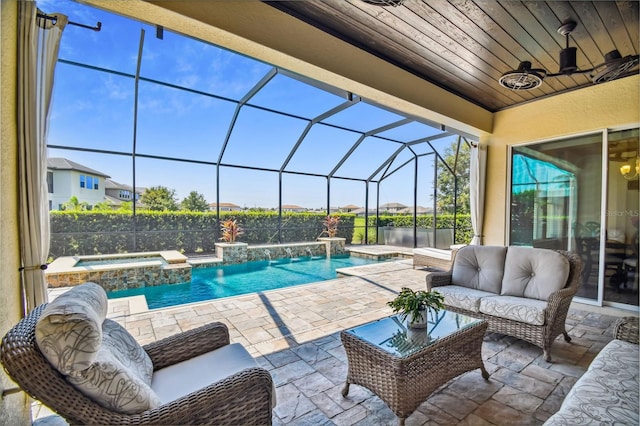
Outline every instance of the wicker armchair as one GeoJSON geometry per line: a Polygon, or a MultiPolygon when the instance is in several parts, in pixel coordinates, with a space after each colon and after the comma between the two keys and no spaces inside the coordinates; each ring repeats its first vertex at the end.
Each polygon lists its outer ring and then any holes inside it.
{"type": "MultiPolygon", "coordinates": [[[[35,339],[35,329],[36,323],[46,305],[41,305],[11,329],[3,338],[0,348],[0,359],[8,375],[27,393],[52,409],[72,424],[136,425],[149,424],[159,425],[242,424],[272,424],[273,379],[267,370],[258,367],[246,369],[176,400],[138,414],[121,414],[108,410],[87,397],[67,382],[64,377],[50,364],[37,347],[35,339]]],[[[154,365],[154,371],[192,358],[229,344],[228,328],[222,323],[212,323],[144,346],[154,365]]]]}

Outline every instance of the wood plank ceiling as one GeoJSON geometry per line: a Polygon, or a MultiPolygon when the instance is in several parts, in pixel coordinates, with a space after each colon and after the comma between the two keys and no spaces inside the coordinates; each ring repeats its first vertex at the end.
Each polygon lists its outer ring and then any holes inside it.
{"type": "MultiPolygon", "coordinates": [[[[558,77],[546,77],[539,89],[514,91],[500,86],[498,80],[506,72],[516,69],[521,61],[530,61],[533,68],[544,68],[549,74],[558,72],[560,50],[566,47],[565,37],[556,31],[567,20],[575,21],[577,26],[570,36],[570,46],[577,48],[577,65],[580,70],[590,69],[603,63],[605,54],[615,49],[623,56],[638,55],[640,34],[639,21],[639,2],[635,0],[565,1],[455,0],[407,0],[396,6],[380,6],[360,0],[311,0],[297,1],[279,0],[266,2],[274,7],[400,67],[422,78],[461,96],[493,112],[528,101],[565,92],[593,84],[588,74],[563,75],[558,77]]],[[[622,76],[639,73],[637,66],[622,76]]]]}

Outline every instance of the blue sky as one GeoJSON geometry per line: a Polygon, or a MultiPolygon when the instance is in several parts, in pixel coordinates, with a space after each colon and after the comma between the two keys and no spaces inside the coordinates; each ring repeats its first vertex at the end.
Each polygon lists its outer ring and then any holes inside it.
{"type": "MultiPolygon", "coordinates": [[[[96,32],[68,25],[63,34],[59,58],[110,70],[116,73],[104,73],[63,63],[58,63],[48,138],[48,144],[130,153],[135,139],[137,153],[196,161],[217,162],[238,101],[272,69],[271,65],[164,30],[163,40],[155,38],[155,27],[69,1],[37,1],[41,11],[66,13],[70,20],[90,25],[102,22],[102,31],[96,32]],[[137,127],[134,136],[134,78],[117,74],[135,75],[141,30],[145,31],[140,77],[189,88],[185,91],[145,81],[139,83],[137,127]],[[226,99],[220,99],[195,92],[214,94],[226,99]]],[[[221,163],[279,169],[307,125],[308,120],[344,102],[342,98],[278,73],[241,111],[221,163]],[[279,110],[301,118],[278,115],[260,108],[279,110]]],[[[362,133],[399,120],[401,116],[361,102],[328,119],[326,123],[355,130],[351,131],[324,125],[314,125],[285,169],[324,174],[329,173],[362,133]]],[[[216,168],[211,165],[151,159],[136,157],[136,186],[147,187],[161,185],[174,189],[179,200],[194,190],[204,195],[208,202],[215,202],[216,168]]],[[[248,207],[276,207],[278,203],[278,173],[220,167],[221,201],[248,207]]],[[[335,175],[367,179],[398,148],[399,144],[368,136],[335,175]]],[[[109,175],[115,181],[131,185],[133,181],[133,163],[130,156],[50,149],[49,156],[68,158],[109,175]]],[[[313,208],[326,207],[326,178],[283,174],[283,203],[313,208]]],[[[381,184],[380,203],[397,202],[413,206],[413,162],[381,184]]],[[[331,206],[365,205],[365,185],[361,182],[331,179],[331,206]]],[[[441,132],[424,124],[413,123],[385,132],[382,136],[402,141],[409,141],[441,132]]],[[[418,205],[431,206],[432,156],[420,158],[418,205]]],[[[392,166],[392,170],[413,157],[409,152],[403,152],[392,166]]],[[[450,137],[433,143],[439,150],[450,145],[454,138],[450,137]]],[[[370,208],[375,206],[376,184],[370,187],[370,208]]],[[[418,153],[431,151],[426,145],[415,146],[418,153]]]]}

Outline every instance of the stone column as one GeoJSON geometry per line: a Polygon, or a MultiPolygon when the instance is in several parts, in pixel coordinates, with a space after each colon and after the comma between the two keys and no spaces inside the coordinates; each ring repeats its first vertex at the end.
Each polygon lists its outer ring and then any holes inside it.
{"type": "Polygon", "coordinates": [[[321,237],[317,240],[325,242],[326,248],[326,255],[328,259],[333,255],[342,254],[346,253],[345,244],[346,246],[346,239],[342,237],[321,237]]]}
{"type": "Polygon", "coordinates": [[[216,256],[221,259],[224,264],[243,263],[247,262],[247,251],[248,243],[243,243],[237,242],[235,243],[215,243],[216,252],[216,256]]]}

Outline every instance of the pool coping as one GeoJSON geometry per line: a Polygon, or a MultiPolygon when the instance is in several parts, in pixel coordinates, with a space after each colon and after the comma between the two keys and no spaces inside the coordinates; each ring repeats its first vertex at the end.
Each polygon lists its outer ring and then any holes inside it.
{"type": "Polygon", "coordinates": [[[82,261],[137,258],[161,257],[167,265],[173,265],[187,263],[188,257],[175,250],[169,251],[141,252],[115,254],[72,256],[65,256],[57,258],[50,264],[44,274],[55,274],[85,271],[107,271],[125,267],[130,268],[136,268],[152,266],[160,266],[164,265],[161,260],[153,261],[135,262],[111,264],[84,266],[77,266],[78,263],[82,261]]]}

